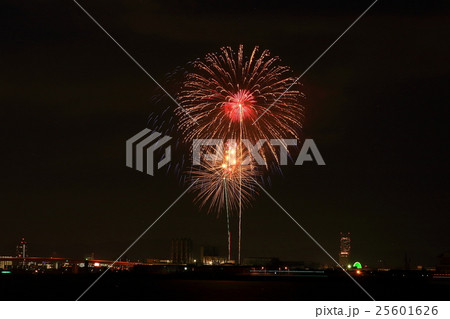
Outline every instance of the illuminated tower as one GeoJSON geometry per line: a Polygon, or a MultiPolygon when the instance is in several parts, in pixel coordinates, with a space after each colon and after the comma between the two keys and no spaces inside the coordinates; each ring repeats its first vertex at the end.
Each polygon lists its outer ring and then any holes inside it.
{"type": "Polygon", "coordinates": [[[28,257],[28,244],[25,239],[26,238],[21,238],[21,239],[19,243],[16,247],[16,253],[17,257],[23,258],[23,259],[20,263],[23,268],[27,267],[26,266],[26,257],[28,257]]]}
{"type": "Polygon", "coordinates": [[[17,257],[20,257],[24,258],[28,257],[28,244],[25,239],[26,238],[21,238],[20,242],[19,243],[16,247],[16,253],[17,257]]]}
{"type": "Polygon", "coordinates": [[[349,263],[350,253],[351,247],[350,245],[351,241],[350,237],[350,233],[342,233],[341,231],[340,236],[340,246],[339,259],[339,263],[342,267],[346,268],[349,263]]]}

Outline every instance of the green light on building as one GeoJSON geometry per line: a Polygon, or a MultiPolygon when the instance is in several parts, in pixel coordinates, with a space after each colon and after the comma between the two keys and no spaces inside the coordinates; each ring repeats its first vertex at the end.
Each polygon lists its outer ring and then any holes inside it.
{"type": "Polygon", "coordinates": [[[361,269],[362,267],[361,263],[360,262],[356,262],[353,264],[353,268],[361,269]]]}

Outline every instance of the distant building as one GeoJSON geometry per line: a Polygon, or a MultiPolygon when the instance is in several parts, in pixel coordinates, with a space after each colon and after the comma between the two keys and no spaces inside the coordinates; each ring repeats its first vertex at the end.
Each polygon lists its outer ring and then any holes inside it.
{"type": "Polygon", "coordinates": [[[225,264],[229,262],[227,258],[228,257],[220,256],[204,256],[202,260],[202,263],[205,265],[220,265],[225,264]]]}
{"type": "Polygon", "coordinates": [[[221,256],[217,247],[211,246],[202,246],[200,249],[200,262],[205,265],[219,265],[229,263],[234,263],[234,261],[232,260],[227,260],[229,259],[225,256],[221,256]]]}
{"type": "Polygon", "coordinates": [[[205,263],[205,257],[217,257],[219,256],[219,252],[217,248],[213,246],[201,246],[200,249],[200,260],[204,265],[205,263]]]}
{"type": "Polygon", "coordinates": [[[200,249],[200,260],[202,264],[207,265],[217,265],[224,264],[230,262],[227,257],[223,256],[220,256],[219,251],[216,247],[212,246],[202,246],[200,249]]]}
{"type": "Polygon", "coordinates": [[[446,273],[444,274],[449,274],[450,272],[450,251],[446,251],[438,256],[438,264],[436,268],[436,272],[441,274],[446,273]]]}
{"type": "Polygon", "coordinates": [[[21,257],[26,258],[24,257],[29,257],[28,254],[28,244],[25,239],[26,238],[21,238],[21,239],[19,243],[16,247],[16,255],[17,257],[21,257]]]}
{"type": "Polygon", "coordinates": [[[13,267],[13,263],[12,260],[2,260],[3,258],[7,258],[12,256],[0,256],[0,270],[12,269],[11,268],[13,267]]]}
{"type": "Polygon", "coordinates": [[[193,263],[193,259],[192,248],[193,247],[192,240],[187,238],[183,238],[179,239],[174,239],[172,240],[171,251],[171,257],[172,263],[182,264],[186,264],[193,263]]]}
{"type": "Polygon", "coordinates": [[[350,245],[351,241],[350,237],[350,233],[342,233],[341,231],[340,236],[340,245],[339,260],[339,264],[343,267],[347,267],[348,264],[350,264],[350,253],[351,247],[350,245]]]}

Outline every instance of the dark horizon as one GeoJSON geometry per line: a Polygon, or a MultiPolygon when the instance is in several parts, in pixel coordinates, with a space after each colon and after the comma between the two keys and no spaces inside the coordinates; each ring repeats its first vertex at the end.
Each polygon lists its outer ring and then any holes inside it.
{"type": "MultiPolygon", "coordinates": [[[[340,232],[351,232],[353,259],[372,266],[381,258],[390,267],[402,267],[406,252],[412,265],[435,266],[439,254],[450,249],[448,230],[449,189],[448,154],[449,49],[448,4],[441,0],[428,5],[417,1],[401,1],[395,5],[379,1],[301,80],[306,98],[303,136],[314,139],[327,165],[287,166],[282,176],[273,176],[268,191],[337,259],[340,232]]],[[[12,255],[21,236],[31,244],[30,255],[83,257],[93,251],[101,259],[114,259],[186,189],[175,176],[159,171],[152,177],[125,166],[125,141],[147,126],[148,115],[156,110],[152,100],[157,87],[73,2],[42,0],[27,4],[7,1],[1,10],[3,49],[2,107],[4,144],[1,212],[3,228],[0,237],[0,255],[12,255]]],[[[294,5],[246,2],[242,5],[208,4],[204,1],[193,1],[183,6],[177,1],[154,1],[150,3],[122,1],[116,3],[79,1],[159,82],[177,67],[222,47],[243,44],[247,52],[255,45],[268,49],[299,75],[371,4],[351,1],[340,7],[333,0],[314,5],[302,0],[294,5]]],[[[315,261],[325,264],[333,263],[266,195],[260,194],[253,206],[243,211],[243,256],[278,257],[283,260],[315,261]]],[[[167,258],[170,253],[170,239],[183,237],[192,238],[196,250],[203,245],[226,247],[226,217],[200,211],[189,194],[173,207],[129,252],[129,258],[167,258]]],[[[236,252],[236,229],[232,229],[234,256],[236,252]]],[[[234,215],[232,227],[237,228],[237,219],[234,215]]]]}

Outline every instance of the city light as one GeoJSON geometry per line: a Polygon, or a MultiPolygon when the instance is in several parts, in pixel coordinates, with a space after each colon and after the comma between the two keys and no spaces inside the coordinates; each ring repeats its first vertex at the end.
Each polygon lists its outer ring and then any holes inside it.
{"type": "Polygon", "coordinates": [[[360,262],[356,262],[353,264],[353,268],[361,269],[362,267],[361,263],[360,262]]]}

